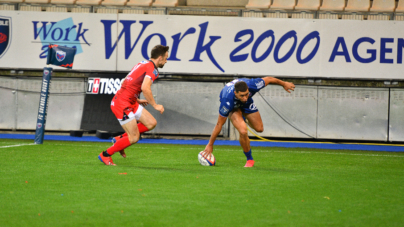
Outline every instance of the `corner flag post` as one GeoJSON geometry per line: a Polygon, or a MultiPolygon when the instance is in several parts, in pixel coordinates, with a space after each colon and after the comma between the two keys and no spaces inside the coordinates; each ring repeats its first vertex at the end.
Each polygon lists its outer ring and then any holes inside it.
{"type": "Polygon", "coordinates": [[[37,118],[36,130],[34,143],[37,144],[43,144],[46,120],[48,103],[49,91],[51,81],[52,71],[53,69],[49,67],[45,67],[43,73],[42,83],[40,95],[39,106],[37,118]]]}
{"type": "Polygon", "coordinates": [[[50,44],[49,46],[47,60],[47,67],[44,68],[42,82],[38,113],[37,120],[35,137],[34,144],[43,144],[44,137],[47,112],[49,94],[49,90],[51,81],[52,72],[53,68],[49,67],[49,64],[67,68],[72,70],[73,65],[74,57],[76,53],[76,48],[73,48],[50,44]]]}

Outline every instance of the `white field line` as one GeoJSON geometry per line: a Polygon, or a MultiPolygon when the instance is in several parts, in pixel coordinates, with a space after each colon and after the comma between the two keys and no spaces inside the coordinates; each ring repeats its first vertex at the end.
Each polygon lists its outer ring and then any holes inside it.
{"type": "Polygon", "coordinates": [[[15,147],[24,146],[35,145],[37,144],[32,144],[34,143],[30,144],[22,144],[12,145],[4,146],[0,146],[0,148],[6,148],[15,147]]]}
{"type": "Polygon", "coordinates": [[[404,155],[393,155],[375,154],[367,154],[353,153],[355,154],[350,153],[346,153],[330,152],[318,152],[300,151],[270,151],[260,150],[256,150],[254,151],[263,152],[269,152],[286,153],[299,153],[306,154],[304,153],[311,154],[319,154],[336,155],[342,155],[359,156],[368,156],[385,157],[397,157],[404,158],[404,155]]]}
{"type": "MultiPolygon", "coordinates": [[[[280,151],[266,150],[252,149],[252,152],[272,152],[283,153],[287,153],[316,154],[339,155],[361,156],[378,157],[395,157],[404,158],[404,155],[397,155],[391,154],[393,155],[377,154],[369,154],[353,153],[349,153],[329,152],[319,152],[299,151],[280,151]]],[[[160,147],[156,147],[142,146],[142,149],[146,148],[146,149],[150,148],[155,149],[160,149],[165,150],[170,149],[172,148],[160,147]]],[[[201,148],[178,148],[181,150],[201,150],[202,152],[201,148]]],[[[76,146],[78,145],[72,144],[54,144],[52,145],[69,146],[76,146]]],[[[217,150],[224,151],[234,151],[236,150],[230,149],[219,149],[217,150]]],[[[95,146],[93,145],[80,145],[83,146],[95,146]]],[[[100,147],[102,146],[98,146],[96,147],[100,147]]],[[[133,146],[136,147],[136,146],[137,145],[133,146]]]]}
{"type": "MultiPolygon", "coordinates": [[[[367,156],[386,157],[397,157],[404,158],[404,155],[394,155],[374,154],[370,154],[352,153],[348,153],[330,152],[318,152],[300,151],[280,151],[266,150],[252,149],[253,152],[268,152],[287,153],[300,153],[305,154],[303,153],[314,154],[318,154],[337,155],[343,155],[362,156],[367,156]]],[[[218,149],[221,151],[233,151],[235,150],[229,149],[218,149]]],[[[181,148],[184,149],[188,150],[193,149],[201,149],[199,148],[181,148]]],[[[165,148],[160,148],[163,149],[165,148]]]]}

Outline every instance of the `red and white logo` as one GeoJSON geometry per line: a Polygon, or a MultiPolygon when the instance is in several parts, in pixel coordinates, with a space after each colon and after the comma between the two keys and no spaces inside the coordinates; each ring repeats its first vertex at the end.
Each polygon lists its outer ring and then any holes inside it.
{"type": "Polygon", "coordinates": [[[98,94],[100,83],[100,78],[94,78],[92,93],[94,94],[98,94]]]}
{"type": "Polygon", "coordinates": [[[116,78],[88,78],[87,90],[86,93],[89,94],[109,94],[107,95],[115,94],[119,90],[124,79],[116,78]]]}

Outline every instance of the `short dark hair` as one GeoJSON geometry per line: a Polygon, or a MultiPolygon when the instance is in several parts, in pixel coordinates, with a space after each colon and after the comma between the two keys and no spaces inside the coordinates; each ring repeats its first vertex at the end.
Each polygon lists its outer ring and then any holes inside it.
{"type": "Polygon", "coordinates": [[[154,47],[153,48],[151,52],[151,57],[152,59],[156,59],[160,56],[163,56],[164,58],[165,53],[168,52],[169,48],[169,46],[157,45],[154,47]]]}
{"type": "Polygon", "coordinates": [[[240,81],[236,82],[234,86],[235,88],[235,92],[244,92],[248,90],[248,88],[247,84],[243,81],[240,81]]]}

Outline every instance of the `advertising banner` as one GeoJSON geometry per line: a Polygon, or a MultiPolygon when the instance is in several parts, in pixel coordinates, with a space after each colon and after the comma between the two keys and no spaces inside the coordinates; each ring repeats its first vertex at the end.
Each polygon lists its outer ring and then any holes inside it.
{"type": "Polygon", "coordinates": [[[82,71],[127,72],[137,63],[149,57],[152,47],[158,44],[171,46],[168,61],[160,73],[207,74],[237,76],[270,76],[316,78],[397,79],[404,79],[403,73],[404,21],[377,21],[261,18],[152,15],[126,14],[89,14],[11,11],[1,11],[0,18],[0,43],[0,68],[41,69],[43,65],[49,43],[77,48],[74,70],[82,71]]]}
{"type": "Polygon", "coordinates": [[[115,116],[111,110],[110,106],[112,99],[121,85],[121,83],[126,75],[124,74],[93,74],[93,76],[88,79],[83,113],[81,125],[80,129],[91,130],[103,130],[108,131],[123,132],[123,130],[115,116]]]}
{"type": "MultiPolygon", "coordinates": [[[[41,69],[45,66],[48,52],[49,44],[55,44],[61,46],[73,47],[77,48],[74,65],[74,69],[85,71],[93,70],[102,71],[116,71],[116,54],[109,59],[105,59],[104,48],[104,40],[102,35],[103,25],[99,21],[103,19],[117,19],[117,15],[101,14],[54,13],[48,12],[0,11],[0,19],[4,16],[10,17],[12,21],[12,37],[11,44],[8,51],[0,59],[0,68],[6,68],[29,69],[41,69]]],[[[111,35],[116,35],[116,31],[111,31],[111,35]]]]}

